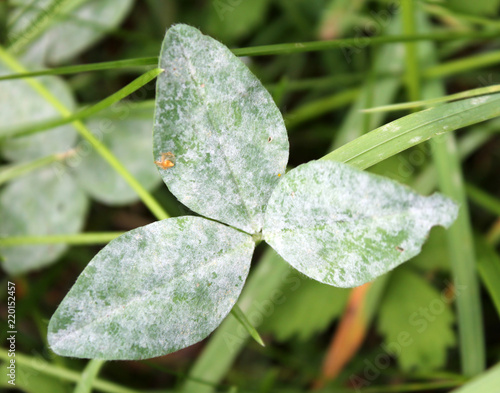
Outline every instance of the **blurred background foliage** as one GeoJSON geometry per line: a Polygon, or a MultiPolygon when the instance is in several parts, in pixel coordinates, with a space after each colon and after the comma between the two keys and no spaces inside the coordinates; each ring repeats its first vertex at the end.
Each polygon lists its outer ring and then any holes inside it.
{"type": "MultiPolygon", "coordinates": [[[[209,391],[296,392],[309,390],[385,392],[392,391],[449,391],[500,360],[499,320],[500,310],[500,121],[492,120],[457,132],[449,144],[457,143],[457,167],[447,175],[464,180],[469,212],[462,227],[472,229],[475,247],[462,238],[434,228],[420,255],[370,284],[351,290],[330,287],[305,278],[285,265],[276,254],[261,245],[256,253],[253,273],[239,303],[248,302],[247,316],[264,337],[265,348],[250,340],[232,316],[206,341],[162,358],[138,362],[89,363],[85,379],[80,377],[88,361],[56,357],[46,346],[47,320],[101,245],[46,244],[0,247],[3,264],[2,289],[10,279],[17,285],[17,316],[18,389],[32,393],[55,392],[85,391],[126,392],[209,391]],[[485,356],[467,369],[463,364],[468,355],[460,344],[456,299],[469,293],[454,279],[450,262],[465,249],[480,280],[481,315],[472,341],[485,339],[485,356]],[[259,270],[267,259],[272,271],[259,270]]],[[[271,92],[284,116],[291,140],[290,168],[319,157],[382,124],[405,115],[408,111],[364,113],[361,109],[441,95],[500,83],[500,0],[395,1],[379,0],[9,0],[0,2],[0,34],[2,46],[28,70],[157,56],[166,29],[174,23],[188,23],[232,48],[353,38],[349,45],[330,50],[241,58],[271,92]],[[369,44],[367,37],[425,33],[432,39],[413,43],[369,44]],[[462,34],[462,39],[441,39],[445,34],[462,34]]],[[[126,231],[156,220],[130,188],[108,164],[68,125],[18,139],[2,139],[0,146],[0,237],[126,231]],[[47,160],[13,179],[4,174],[40,158],[47,160]]],[[[191,213],[177,202],[162,184],[151,159],[154,87],[153,81],[122,102],[84,122],[173,216],[191,213]]],[[[113,94],[148,68],[140,66],[38,78],[39,83],[70,111],[91,105],[113,94]]],[[[0,133],[53,118],[57,112],[49,100],[35,93],[26,79],[0,81],[0,133]]],[[[407,184],[425,195],[443,186],[431,144],[414,147],[368,169],[407,184]]],[[[17,73],[5,56],[0,59],[0,76],[17,73]]],[[[1,318],[6,318],[6,291],[2,290],[1,318]]],[[[4,373],[0,375],[0,387],[9,388],[4,373]]],[[[0,331],[2,345],[6,342],[7,328],[0,331]]]]}

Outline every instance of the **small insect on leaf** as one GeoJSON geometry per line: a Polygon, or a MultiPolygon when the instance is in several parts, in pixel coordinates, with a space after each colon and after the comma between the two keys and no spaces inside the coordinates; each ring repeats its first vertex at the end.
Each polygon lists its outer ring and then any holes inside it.
{"type": "Polygon", "coordinates": [[[166,169],[173,167],[175,164],[175,156],[172,152],[168,152],[166,153],[162,153],[160,160],[154,162],[156,165],[165,170],[166,169]]]}

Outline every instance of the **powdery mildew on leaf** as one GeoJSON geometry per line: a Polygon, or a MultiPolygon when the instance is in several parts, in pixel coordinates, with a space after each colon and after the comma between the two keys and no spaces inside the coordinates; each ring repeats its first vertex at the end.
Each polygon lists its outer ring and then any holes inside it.
{"type": "Polygon", "coordinates": [[[241,291],[247,276],[254,247],[252,237],[225,226],[202,218],[186,216],[159,221],[131,231],[114,240],[98,253],[82,273],[53,316],[49,325],[48,338],[52,349],[60,355],[86,358],[117,359],[143,359],[167,354],[196,343],[204,338],[218,326],[234,305],[241,291]]]}
{"type": "MultiPolygon", "coordinates": [[[[11,181],[0,193],[0,237],[16,236],[70,234],[78,233],[82,228],[84,223],[88,205],[88,201],[84,193],[63,169],[56,171],[51,167],[29,173],[11,181]]],[[[29,245],[1,248],[0,253],[5,259],[2,264],[5,271],[13,275],[20,274],[43,267],[55,261],[68,247],[64,244],[49,244],[47,245],[29,245]]]]}
{"type": "MultiPolygon", "coordinates": [[[[161,182],[155,164],[147,159],[150,155],[152,139],[152,109],[150,118],[133,117],[130,113],[123,121],[106,117],[96,117],[87,122],[89,129],[96,135],[102,135],[102,141],[140,183],[146,190],[151,190],[161,182]]],[[[138,195],[130,186],[102,157],[94,148],[74,166],[74,173],[78,182],[87,193],[100,202],[111,205],[124,205],[138,200],[138,195]]]]}
{"type": "Polygon", "coordinates": [[[154,136],[154,160],[160,160],[162,153],[173,152],[176,158],[175,167],[159,170],[170,191],[185,205],[198,213],[221,221],[252,233],[260,231],[266,204],[285,169],[288,158],[288,141],[283,119],[271,96],[249,69],[222,44],[207,36],[202,35],[197,29],[184,25],[176,25],[168,30],[163,44],[159,66],[166,71],[158,76],[154,136]]]}
{"type": "MultiPolygon", "coordinates": [[[[1,82],[0,93],[0,136],[5,131],[47,120],[53,120],[62,116],[46,99],[41,96],[24,80],[7,80],[1,82]]],[[[0,149],[3,156],[7,159],[13,161],[28,161],[43,157],[50,154],[64,152],[72,148],[77,137],[76,130],[70,125],[66,125],[20,138],[12,138],[3,142],[0,149]]],[[[37,79],[71,111],[74,111],[75,103],[71,92],[63,80],[59,78],[50,76],[37,79]]],[[[0,76],[14,73],[0,61],[0,76]]]]}
{"type": "Polygon", "coordinates": [[[287,174],[272,195],[267,209],[263,233],[266,241],[287,261],[300,272],[321,282],[340,287],[354,287],[370,281],[383,274],[419,253],[423,242],[432,226],[439,225],[447,227],[455,220],[458,210],[456,204],[438,193],[425,198],[406,187],[386,178],[360,171],[347,165],[331,161],[314,161],[298,167],[287,174]]]}

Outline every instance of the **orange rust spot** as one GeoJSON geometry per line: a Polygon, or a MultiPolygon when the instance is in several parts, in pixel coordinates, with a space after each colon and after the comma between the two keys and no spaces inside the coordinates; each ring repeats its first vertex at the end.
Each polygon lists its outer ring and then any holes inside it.
{"type": "Polygon", "coordinates": [[[172,152],[168,152],[166,153],[162,153],[161,158],[160,160],[154,162],[156,165],[165,170],[174,166],[175,164],[175,157],[173,153],[172,152]]]}
{"type": "Polygon", "coordinates": [[[281,177],[281,174],[279,172],[278,177],[281,177]]]}

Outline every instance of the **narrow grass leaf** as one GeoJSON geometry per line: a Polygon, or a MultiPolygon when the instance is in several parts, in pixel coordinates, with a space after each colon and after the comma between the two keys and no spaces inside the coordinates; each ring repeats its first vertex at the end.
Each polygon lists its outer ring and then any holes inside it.
{"type": "Polygon", "coordinates": [[[368,133],[326,155],[321,159],[345,162],[363,170],[383,160],[420,143],[442,134],[496,117],[500,115],[500,93],[487,96],[477,97],[443,105],[412,114],[391,122],[368,133]]]}
{"type": "Polygon", "coordinates": [[[235,305],[231,311],[231,313],[241,324],[253,339],[260,345],[264,347],[265,345],[257,330],[255,328],[250,322],[238,305],[235,305]]]}
{"type": "Polygon", "coordinates": [[[87,72],[128,68],[132,68],[157,65],[158,61],[158,57],[147,57],[145,58],[130,59],[106,62],[68,66],[46,69],[37,71],[9,74],[0,76],[0,81],[16,79],[20,79],[50,75],[63,75],[87,72]]]}
{"type": "Polygon", "coordinates": [[[252,233],[259,232],[262,226],[264,209],[272,191],[284,173],[288,158],[288,138],[282,117],[271,96],[249,69],[222,44],[207,36],[202,35],[197,29],[184,25],[176,25],[168,30],[164,40],[159,65],[165,72],[158,77],[154,135],[154,159],[161,162],[167,153],[173,154],[175,166],[159,167],[160,174],[172,193],[186,206],[200,214],[226,223],[252,233]]]}
{"type": "Polygon", "coordinates": [[[457,389],[452,391],[452,393],[497,393],[500,385],[500,363],[498,363],[485,372],[479,375],[475,378],[461,387],[457,389]]]}
{"type": "Polygon", "coordinates": [[[265,240],[290,264],[305,275],[324,283],[341,287],[353,287],[366,283],[387,272],[419,253],[431,227],[438,225],[448,227],[456,218],[458,207],[450,200],[439,194],[424,198],[408,188],[388,179],[361,171],[340,163],[324,161],[313,161],[291,170],[272,194],[266,213],[263,235],[265,240]]]}
{"type": "Polygon", "coordinates": [[[498,315],[500,318],[500,258],[493,247],[484,239],[482,237],[476,236],[475,242],[477,253],[477,266],[480,277],[496,309],[498,315]]]}
{"type": "Polygon", "coordinates": [[[469,90],[445,96],[429,99],[397,104],[375,107],[373,108],[363,109],[363,112],[385,112],[416,108],[420,107],[431,106],[451,101],[474,97],[488,94],[497,93],[500,91],[500,85],[493,85],[485,87],[469,90]]]}
{"type": "Polygon", "coordinates": [[[83,272],[51,318],[48,330],[48,338],[51,348],[60,355],[84,358],[109,359],[142,359],[164,355],[186,347],[202,340],[218,326],[233,307],[242,289],[247,276],[254,247],[254,243],[251,237],[221,224],[198,217],[186,216],[159,221],[128,232],[111,242],[96,255],[83,272]]]}

